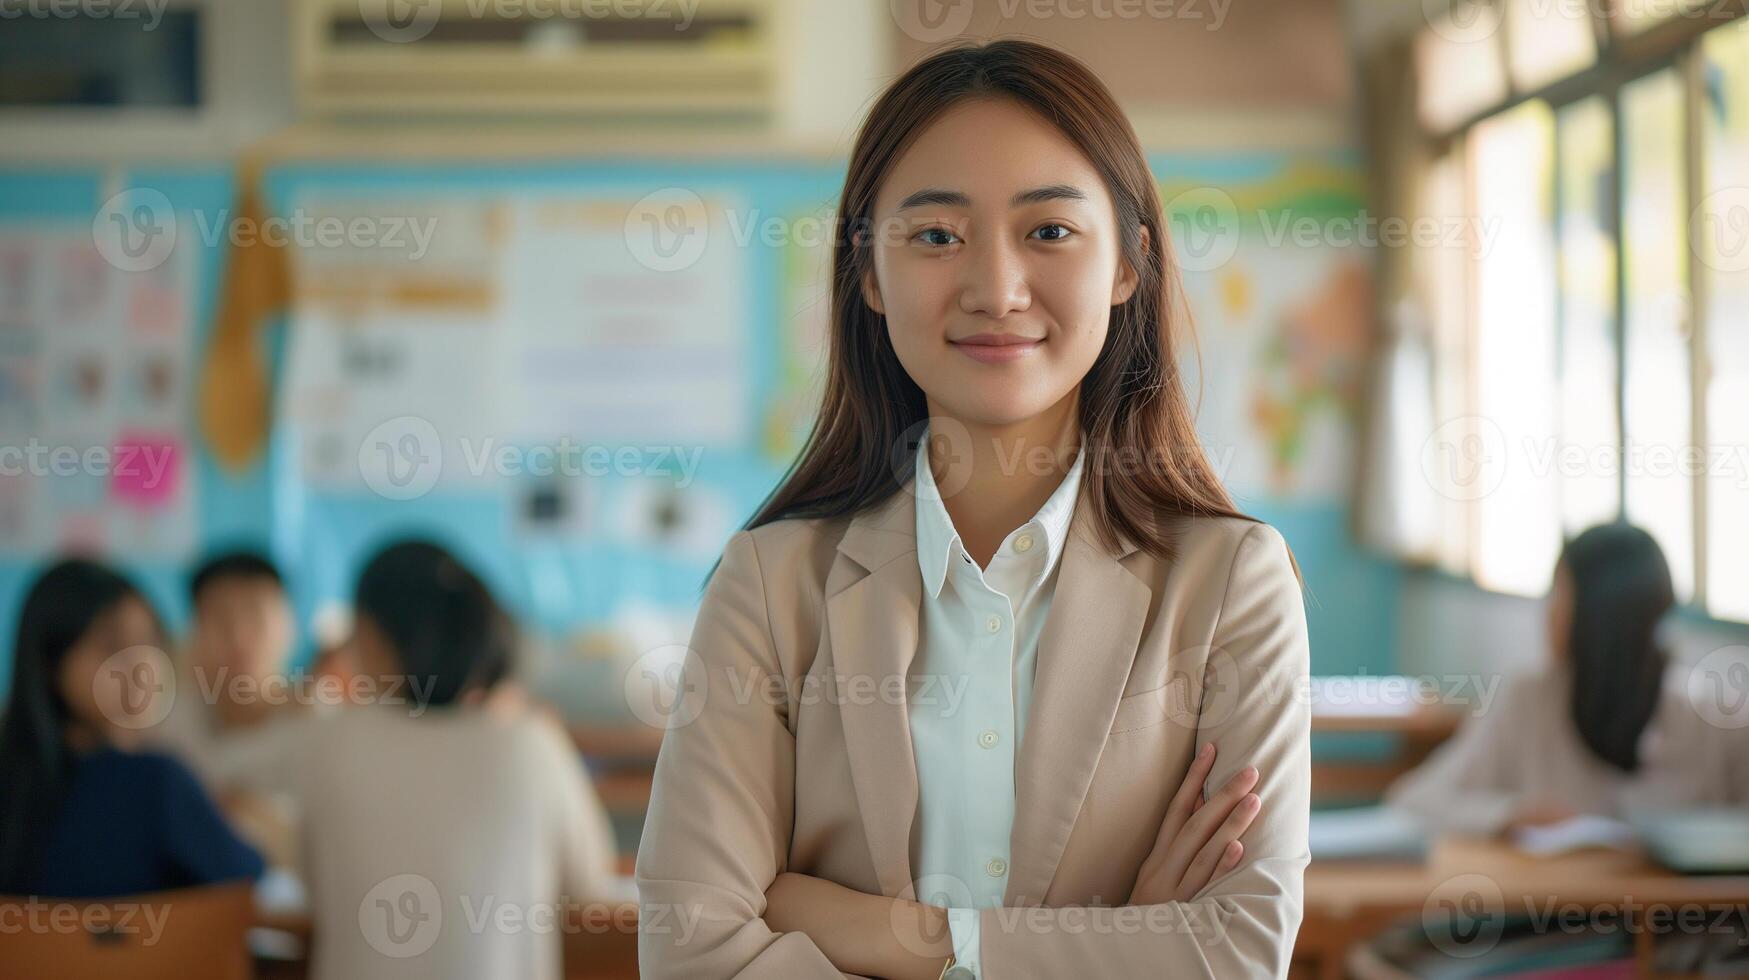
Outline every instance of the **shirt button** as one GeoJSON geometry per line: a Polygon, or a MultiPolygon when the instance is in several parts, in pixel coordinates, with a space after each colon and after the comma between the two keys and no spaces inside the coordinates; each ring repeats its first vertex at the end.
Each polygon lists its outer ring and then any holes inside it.
{"type": "Polygon", "coordinates": [[[987,730],[980,733],[978,737],[979,745],[987,749],[994,747],[998,742],[999,738],[997,733],[993,730],[987,730]]]}
{"type": "Polygon", "coordinates": [[[1023,534],[1017,538],[1014,544],[1014,550],[1019,553],[1023,553],[1029,551],[1034,544],[1034,540],[1030,534],[1023,534]]]}
{"type": "Polygon", "coordinates": [[[991,616],[988,620],[986,625],[989,632],[995,633],[1000,631],[1002,624],[1001,619],[996,616],[991,616]]]}
{"type": "Polygon", "coordinates": [[[1007,862],[1001,858],[991,858],[986,865],[986,872],[992,877],[1002,877],[1007,872],[1007,862]]]}

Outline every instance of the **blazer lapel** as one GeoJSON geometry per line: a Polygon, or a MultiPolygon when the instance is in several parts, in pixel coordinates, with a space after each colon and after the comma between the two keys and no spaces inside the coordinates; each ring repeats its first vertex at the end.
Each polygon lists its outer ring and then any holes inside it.
{"type": "Polygon", "coordinates": [[[1116,557],[1097,543],[1085,490],[1078,501],[1058,573],[1054,598],[1038,645],[1031,705],[1016,764],[1016,807],[1011,839],[1010,877],[1005,893],[1004,906],[1042,905],[1083,803],[1133,663],[1152,596],[1149,586],[1122,563],[1136,548],[1126,539],[1116,557]]]}
{"type": "Polygon", "coordinates": [[[908,486],[872,510],[853,518],[838,546],[839,554],[827,579],[827,622],[838,693],[849,695],[839,704],[853,784],[881,892],[891,898],[908,893],[912,886],[909,841],[918,800],[918,783],[905,698],[890,697],[893,683],[903,684],[918,647],[922,579],[915,557],[915,502],[908,486]]]}

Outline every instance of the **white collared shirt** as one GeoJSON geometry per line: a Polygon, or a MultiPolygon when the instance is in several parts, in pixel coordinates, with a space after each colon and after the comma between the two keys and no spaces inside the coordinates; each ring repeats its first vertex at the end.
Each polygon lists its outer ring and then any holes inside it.
{"type": "Polygon", "coordinates": [[[928,458],[926,437],[918,447],[915,488],[917,553],[923,585],[919,648],[911,666],[909,720],[919,784],[919,802],[911,853],[918,900],[947,908],[957,965],[949,976],[971,980],[980,976],[978,909],[1002,905],[1009,872],[1010,835],[1015,812],[1015,762],[1031,699],[1038,644],[1050,607],[1083,471],[1081,450],[1061,483],[1032,519],[1008,534],[984,570],[970,558],[944,506],[928,458]]]}

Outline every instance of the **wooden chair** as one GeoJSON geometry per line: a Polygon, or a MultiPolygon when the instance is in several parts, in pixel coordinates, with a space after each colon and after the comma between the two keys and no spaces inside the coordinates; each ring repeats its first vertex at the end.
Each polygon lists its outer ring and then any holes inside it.
{"type": "Polygon", "coordinates": [[[61,900],[0,896],[0,980],[107,980],[124,977],[134,980],[245,980],[253,974],[245,937],[253,918],[253,895],[250,883],[236,883],[98,900],[61,900]]]}

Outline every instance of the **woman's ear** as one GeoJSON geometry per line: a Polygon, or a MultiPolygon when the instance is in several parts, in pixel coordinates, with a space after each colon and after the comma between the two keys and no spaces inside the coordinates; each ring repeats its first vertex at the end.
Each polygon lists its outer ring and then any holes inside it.
{"type": "Polygon", "coordinates": [[[875,312],[882,315],[886,314],[881,299],[875,269],[872,261],[870,261],[861,279],[861,289],[865,303],[875,312]]]}
{"type": "MultiPolygon", "coordinates": [[[[1123,304],[1132,296],[1139,282],[1139,275],[1131,263],[1120,254],[1120,261],[1110,304],[1115,307],[1123,304]]],[[[1144,224],[1139,227],[1140,253],[1144,255],[1150,254],[1151,244],[1150,228],[1144,224]]]]}

